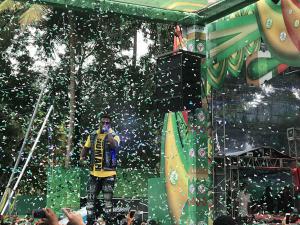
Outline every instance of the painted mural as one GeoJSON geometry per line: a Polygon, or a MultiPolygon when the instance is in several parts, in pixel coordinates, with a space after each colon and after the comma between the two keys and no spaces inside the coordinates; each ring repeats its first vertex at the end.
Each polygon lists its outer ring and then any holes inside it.
{"type": "MultiPolygon", "coordinates": [[[[182,28],[183,37],[176,40],[178,42],[175,46],[189,51],[196,52],[206,55],[206,59],[202,66],[208,83],[207,87],[220,88],[228,74],[235,77],[240,76],[242,71],[246,74],[245,78],[249,84],[258,86],[270,79],[281,74],[290,66],[300,67],[300,2],[296,0],[283,0],[278,5],[270,0],[261,0],[256,4],[252,5],[204,27],[196,26],[182,28]],[[265,51],[262,47],[262,42],[267,46],[265,51]]],[[[170,113],[166,115],[162,138],[161,171],[161,178],[149,182],[149,204],[152,209],[150,215],[166,224],[198,224],[203,225],[212,224],[212,182],[211,173],[212,169],[211,158],[213,151],[211,141],[208,135],[209,121],[205,107],[188,118],[181,113],[170,113]],[[164,208],[154,206],[154,202],[151,197],[159,199],[162,204],[166,204],[164,208]],[[155,195],[152,184],[160,185],[160,192],[155,195]]]]}
{"type": "MultiPolygon", "coordinates": [[[[186,49],[206,54],[207,58],[205,65],[207,68],[207,81],[215,88],[220,88],[227,74],[229,74],[235,77],[239,76],[244,65],[247,65],[247,79],[250,84],[258,85],[267,80],[284,72],[290,66],[299,66],[300,58],[300,3],[296,0],[282,0],[280,4],[276,4],[271,0],[261,0],[254,4],[213,23],[208,24],[202,32],[204,42],[201,43],[193,49],[188,47],[186,49]],[[259,52],[261,45],[261,39],[266,44],[268,49],[266,54],[259,52]]],[[[187,35],[186,40],[188,43],[192,37],[187,35]]]]}

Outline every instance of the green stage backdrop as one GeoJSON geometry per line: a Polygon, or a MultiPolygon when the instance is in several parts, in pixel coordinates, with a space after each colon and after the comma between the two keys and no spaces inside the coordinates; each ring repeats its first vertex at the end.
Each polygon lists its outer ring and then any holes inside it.
{"type": "MultiPolygon", "coordinates": [[[[88,180],[89,174],[88,169],[72,168],[67,170],[61,167],[57,167],[48,169],[47,200],[47,207],[51,207],[53,209],[58,213],[61,213],[61,207],[69,207],[73,209],[79,209],[80,205],[80,198],[86,197],[86,188],[88,180]]],[[[120,168],[117,172],[117,180],[114,192],[114,197],[127,198],[148,198],[148,179],[153,178],[157,176],[154,171],[149,170],[145,169],[141,170],[137,170],[120,168]]]]}

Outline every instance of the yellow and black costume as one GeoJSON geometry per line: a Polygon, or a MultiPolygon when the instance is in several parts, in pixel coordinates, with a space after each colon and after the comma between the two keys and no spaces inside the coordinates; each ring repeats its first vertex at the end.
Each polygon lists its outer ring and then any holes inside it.
{"type": "MultiPolygon", "coordinates": [[[[102,213],[106,221],[109,221],[112,211],[112,203],[113,191],[115,180],[116,175],[117,157],[117,149],[110,147],[110,144],[108,140],[108,135],[112,135],[114,141],[119,145],[120,141],[119,136],[115,134],[111,127],[108,131],[103,133],[100,129],[92,133],[88,138],[83,148],[88,151],[90,160],[90,176],[88,185],[87,190],[87,218],[88,222],[87,225],[92,225],[96,220],[98,215],[96,208],[97,197],[101,191],[103,192],[104,204],[104,209],[99,213],[102,213]]],[[[83,158],[88,152],[81,154],[83,158]]]]}

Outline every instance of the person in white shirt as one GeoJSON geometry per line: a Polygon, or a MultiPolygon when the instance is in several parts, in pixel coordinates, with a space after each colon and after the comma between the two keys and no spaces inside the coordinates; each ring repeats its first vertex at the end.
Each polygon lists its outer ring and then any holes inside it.
{"type": "Polygon", "coordinates": [[[242,185],[240,192],[239,190],[237,201],[238,199],[238,204],[239,220],[243,223],[241,224],[246,223],[247,219],[249,215],[249,205],[251,201],[250,199],[251,197],[250,193],[247,190],[246,186],[244,185],[242,185]]]}

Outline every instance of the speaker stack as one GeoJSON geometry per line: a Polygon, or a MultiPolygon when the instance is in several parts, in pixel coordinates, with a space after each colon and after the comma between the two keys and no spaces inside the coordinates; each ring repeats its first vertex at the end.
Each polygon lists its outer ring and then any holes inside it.
{"type": "Polygon", "coordinates": [[[155,91],[156,106],[160,112],[164,112],[172,111],[172,112],[188,110],[193,110],[201,107],[201,91],[202,87],[201,74],[201,62],[204,56],[199,54],[181,50],[175,53],[174,52],[166,54],[159,57],[157,61],[156,84],[156,93],[155,91]]]}

